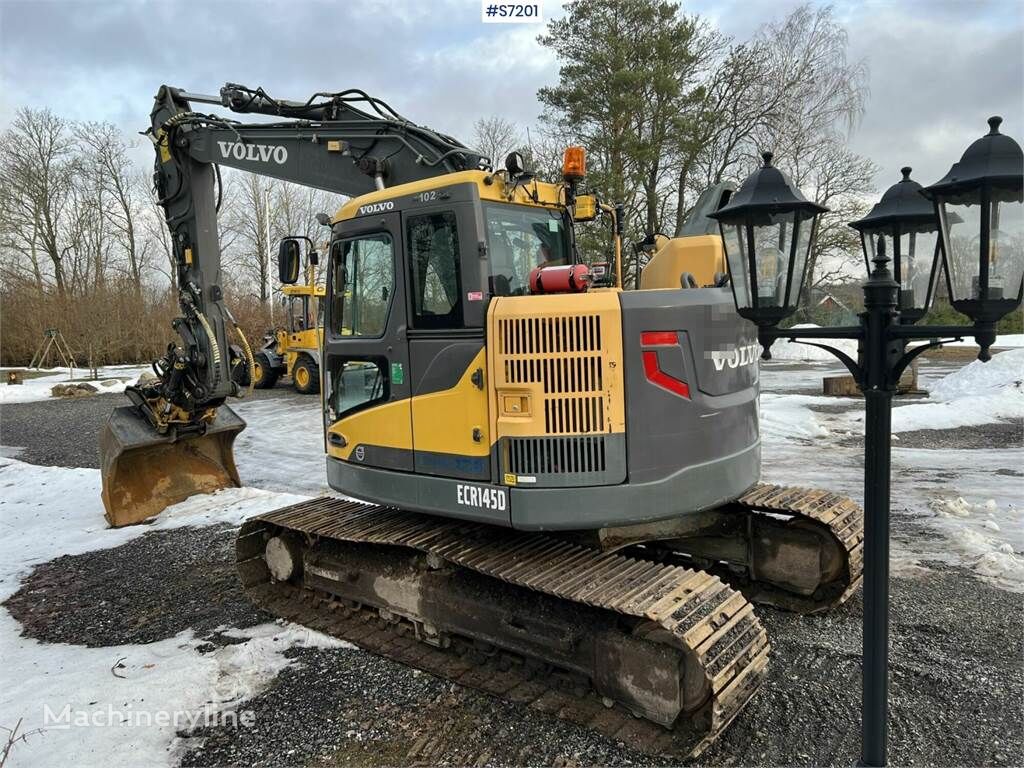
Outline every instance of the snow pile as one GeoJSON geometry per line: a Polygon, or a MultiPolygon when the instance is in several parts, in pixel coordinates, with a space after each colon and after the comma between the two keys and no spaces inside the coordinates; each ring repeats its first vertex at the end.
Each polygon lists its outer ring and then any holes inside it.
{"type": "Polygon", "coordinates": [[[1024,384],[1024,348],[994,354],[991,360],[984,363],[976,359],[962,368],[944,377],[931,386],[930,394],[933,399],[942,400],[951,400],[967,395],[985,394],[1008,389],[1020,390],[1024,384]]]}
{"type": "Polygon", "coordinates": [[[1024,558],[1006,538],[1011,537],[1019,539],[1021,523],[1020,510],[1010,503],[1004,511],[993,498],[980,503],[972,503],[962,497],[934,499],[930,505],[947,530],[950,540],[966,564],[985,579],[1005,589],[1024,593],[1024,558]]]}
{"type": "Polygon", "coordinates": [[[929,402],[902,406],[894,409],[892,417],[893,430],[898,432],[922,429],[946,429],[992,423],[1005,419],[1024,419],[1024,348],[995,354],[989,362],[975,361],[931,384],[929,402]]]}
{"type": "MultiPolygon", "coordinates": [[[[290,647],[349,648],[349,644],[284,621],[241,630],[225,629],[222,634],[245,642],[209,650],[209,644],[188,631],[155,643],[100,648],[42,643],[21,636],[21,627],[6,610],[0,609],[0,655],[4,662],[4,684],[0,704],[0,725],[10,728],[21,719],[20,732],[32,734],[14,746],[6,766],[102,764],[110,766],[174,765],[182,745],[175,733],[231,718],[244,724],[245,701],[265,688],[280,671],[294,662],[283,655],[290,647]]],[[[59,556],[115,547],[151,530],[238,522],[250,516],[302,500],[301,496],[247,488],[231,489],[192,498],[167,510],[150,525],[108,529],[103,518],[99,470],[40,466],[0,458],[0,602],[12,595],[32,566],[59,556]]]]}
{"type": "Polygon", "coordinates": [[[32,402],[50,399],[53,395],[52,390],[55,385],[74,383],[84,383],[96,387],[98,394],[114,394],[124,392],[126,387],[136,382],[141,373],[152,369],[148,366],[111,366],[98,369],[98,380],[83,378],[87,373],[86,369],[75,368],[76,375],[73,379],[68,368],[45,369],[45,375],[32,378],[25,378],[22,384],[14,385],[8,384],[6,380],[6,371],[16,369],[6,368],[0,369],[3,380],[0,384],[0,404],[32,402]]]}
{"type": "MultiPolygon", "coordinates": [[[[821,348],[787,340],[778,339],[771,348],[771,354],[772,360],[781,361],[818,361],[837,362],[835,356],[830,352],[821,348]]],[[[857,341],[848,339],[819,339],[811,342],[825,344],[840,350],[856,360],[857,354],[857,341]]],[[[799,324],[792,326],[793,329],[820,328],[817,324],[799,324]]]]}
{"type": "Polygon", "coordinates": [[[809,406],[818,403],[834,404],[837,399],[820,396],[794,395],[783,395],[763,392],[760,396],[760,425],[763,438],[784,440],[791,439],[811,440],[828,436],[832,433],[818,418],[809,406]]]}

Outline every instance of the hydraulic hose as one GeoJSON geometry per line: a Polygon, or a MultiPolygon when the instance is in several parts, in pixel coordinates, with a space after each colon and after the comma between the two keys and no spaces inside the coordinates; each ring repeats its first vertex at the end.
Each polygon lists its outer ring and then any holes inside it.
{"type": "Polygon", "coordinates": [[[212,328],[204,314],[196,308],[196,315],[207,336],[211,349],[211,356],[215,374],[215,381],[219,381],[220,372],[221,352],[212,328]]]}
{"type": "Polygon", "coordinates": [[[232,319],[235,330],[238,334],[243,351],[246,357],[250,383],[245,397],[251,395],[255,388],[255,366],[253,353],[244,333],[239,325],[232,319]]]}

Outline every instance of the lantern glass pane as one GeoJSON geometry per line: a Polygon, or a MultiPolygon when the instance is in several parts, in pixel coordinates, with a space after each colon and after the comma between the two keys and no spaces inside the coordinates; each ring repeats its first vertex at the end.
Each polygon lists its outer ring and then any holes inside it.
{"type": "Polygon", "coordinates": [[[932,264],[934,259],[937,236],[937,230],[918,232],[907,232],[900,235],[898,244],[899,262],[899,278],[901,293],[901,308],[924,308],[928,297],[929,280],[932,273],[932,264]]]}
{"type": "Polygon", "coordinates": [[[809,251],[812,246],[812,238],[816,224],[816,218],[810,217],[799,220],[792,281],[789,287],[789,293],[787,305],[791,307],[798,307],[800,293],[804,282],[806,267],[808,261],[809,251]]]}
{"type": "Polygon", "coordinates": [[[757,291],[758,307],[781,307],[786,305],[789,259],[794,233],[794,212],[787,212],[765,216],[754,228],[754,241],[757,276],[757,291]]]}
{"type": "Polygon", "coordinates": [[[994,200],[990,203],[989,272],[989,288],[988,299],[1016,299],[1020,291],[1021,281],[1024,274],[1024,204],[1013,200],[1004,201],[994,200]]]}
{"type": "Polygon", "coordinates": [[[976,292],[979,275],[979,262],[981,207],[978,203],[966,204],[943,203],[942,207],[943,225],[948,234],[946,260],[949,281],[952,294],[951,299],[957,301],[976,298],[976,292]]]}
{"type": "Polygon", "coordinates": [[[745,228],[742,224],[723,223],[721,227],[727,262],[737,308],[749,308],[753,306],[750,293],[748,249],[745,228]]]}

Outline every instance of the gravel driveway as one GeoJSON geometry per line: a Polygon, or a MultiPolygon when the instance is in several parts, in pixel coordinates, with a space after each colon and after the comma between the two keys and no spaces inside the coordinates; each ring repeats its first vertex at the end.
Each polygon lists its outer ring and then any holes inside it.
{"type": "MultiPolygon", "coordinates": [[[[199,737],[183,759],[185,765],[491,765],[668,764],[625,749],[623,745],[543,714],[512,705],[357,650],[292,649],[299,662],[250,703],[260,726],[254,730],[221,726],[190,735],[199,737]]],[[[1024,759],[1024,671],[1020,657],[1021,596],[991,587],[964,570],[926,561],[921,568],[896,571],[892,586],[891,764],[898,765],[1020,765],[1024,759]]],[[[231,642],[216,631],[222,625],[249,626],[271,618],[249,605],[233,578],[233,528],[215,527],[153,532],[115,549],[63,557],[37,567],[5,605],[29,636],[45,642],[100,646],[157,641],[189,627],[212,644],[231,642]],[[115,570],[135,577],[110,579],[115,570]]],[[[758,607],[774,649],[767,682],[717,744],[696,765],[852,765],[859,746],[861,601],[859,594],[830,615],[807,618],[758,607]]],[[[76,400],[3,406],[0,416],[0,443],[24,448],[18,457],[34,463],[96,467],[96,437],[109,409],[125,402],[124,396],[100,396],[76,400]]],[[[900,535],[924,542],[940,535],[924,526],[901,529],[900,535]]],[[[299,397],[283,386],[260,397],[299,397]]],[[[964,450],[982,439],[968,430],[964,450]]],[[[999,438],[1013,437],[1000,426],[999,438]]]]}

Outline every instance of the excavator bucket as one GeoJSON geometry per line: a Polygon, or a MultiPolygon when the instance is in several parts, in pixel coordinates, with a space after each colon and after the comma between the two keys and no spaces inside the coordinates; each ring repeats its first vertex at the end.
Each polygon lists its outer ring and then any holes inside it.
{"type": "Polygon", "coordinates": [[[193,495],[241,485],[234,459],[232,446],[237,434],[245,428],[245,422],[227,406],[219,407],[215,418],[202,434],[175,436],[158,434],[134,406],[125,406],[114,409],[100,436],[100,456],[102,475],[102,496],[107,521],[113,527],[137,524],[159,513],[164,509],[193,495]]]}

